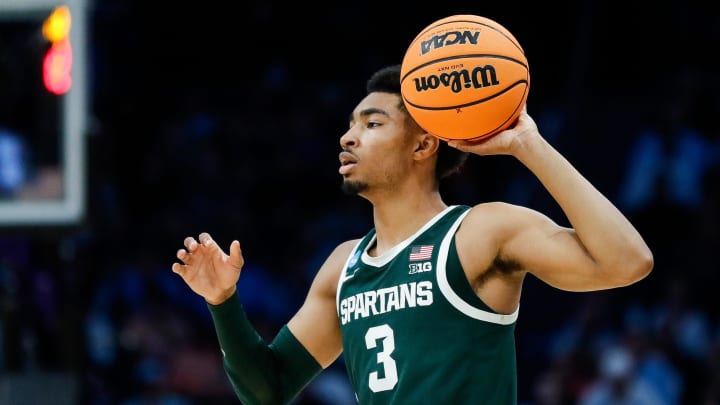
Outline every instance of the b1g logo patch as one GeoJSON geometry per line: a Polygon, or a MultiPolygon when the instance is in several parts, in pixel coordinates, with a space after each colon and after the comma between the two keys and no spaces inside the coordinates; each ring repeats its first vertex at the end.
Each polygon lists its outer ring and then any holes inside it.
{"type": "Polygon", "coordinates": [[[409,270],[408,274],[413,274],[432,271],[432,262],[427,261],[425,262],[409,263],[409,270]]]}

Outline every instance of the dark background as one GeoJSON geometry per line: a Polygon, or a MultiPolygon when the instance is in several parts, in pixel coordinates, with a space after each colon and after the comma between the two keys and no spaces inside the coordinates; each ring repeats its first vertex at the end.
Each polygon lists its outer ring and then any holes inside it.
{"type": "MultiPolygon", "coordinates": [[[[667,404],[720,404],[720,318],[717,294],[720,215],[719,72],[715,54],[720,44],[720,16],[701,2],[600,1],[511,3],[445,2],[428,4],[369,1],[341,4],[258,2],[152,2],[111,0],[92,3],[90,22],[90,128],[87,139],[88,212],[79,224],[68,226],[0,227],[0,295],[2,310],[0,404],[211,404],[232,403],[234,397],[224,375],[212,324],[203,302],[169,269],[184,238],[207,230],[223,247],[239,238],[247,261],[238,287],[249,314],[261,333],[270,339],[299,306],[315,271],[337,243],[363,235],[373,223],[367,201],[340,193],[337,155],[349,112],[364,94],[365,79],[379,67],[401,62],[406,47],[422,27],[451,14],[478,14],[494,19],[513,32],[525,49],[532,75],[528,108],[548,140],[632,219],[652,247],[657,265],[648,278],[624,289],[586,293],[558,291],[529,276],[525,284],[517,332],[520,402],[527,405],[576,404],[590,388],[608,381],[605,348],[620,347],[632,352],[637,369],[621,378],[638,392],[655,392],[667,404]]],[[[557,206],[524,167],[508,157],[472,157],[461,174],[442,185],[446,204],[501,200],[531,206],[566,224],[557,206]]],[[[350,395],[341,358],[297,399],[302,404],[344,404],[350,395]]]]}

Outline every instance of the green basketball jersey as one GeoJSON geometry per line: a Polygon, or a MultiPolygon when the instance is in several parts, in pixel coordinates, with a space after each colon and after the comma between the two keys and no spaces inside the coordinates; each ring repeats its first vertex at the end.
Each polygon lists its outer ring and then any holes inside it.
{"type": "Polygon", "coordinates": [[[348,374],[360,404],[459,404],[508,405],[517,403],[517,387],[514,330],[518,311],[508,315],[495,313],[476,296],[467,279],[456,252],[454,235],[470,207],[459,205],[449,207],[434,217],[413,235],[380,256],[372,257],[366,252],[375,242],[375,233],[372,229],[357,245],[348,259],[338,285],[337,306],[341,327],[345,362],[348,374]]]}

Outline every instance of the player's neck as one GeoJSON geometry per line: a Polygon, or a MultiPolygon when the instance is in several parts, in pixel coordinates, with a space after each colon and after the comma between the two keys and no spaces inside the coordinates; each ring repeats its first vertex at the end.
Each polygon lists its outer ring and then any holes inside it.
{"type": "Polygon", "coordinates": [[[405,195],[387,199],[373,204],[373,210],[374,222],[377,238],[376,248],[377,254],[381,254],[409,237],[435,216],[447,207],[437,190],[419,195],[405,195]]]}

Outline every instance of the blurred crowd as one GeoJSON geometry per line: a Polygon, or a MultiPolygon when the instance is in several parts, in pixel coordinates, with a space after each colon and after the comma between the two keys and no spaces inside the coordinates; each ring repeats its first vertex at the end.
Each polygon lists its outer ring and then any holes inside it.
{"type": "MultiPolygon", "coordinates": [[[[178,87],[153,88],[142,104],[124,92],[122,76],[113,83],[118,94],[98,85],[88,148],[88,213],[80,225],[62,228],[9,229],[0,234],[0,405],[42,404],[123,405],[214,405],[233,403],[235,396],[225,376],[213,326],[206,305],[169,269],[184,238],[207,230],[226,248],[234,238],[241,242],[246,260],[238,288],[249,317],[263,336],[270,340],[300,305],[314,273],[337,243],[363,235],[371,226],[371,208],[366,201],[340,193],[337,154],[349,111],[363,94],[365,75],[377,67],[371,59],[350,77],[320,77],[298,80],[291,64],[280,59],[269,62],[262,72],[228,90],[220,80],[178,87]]],[[[533,94],[529,111],[546,137],[635,222],[655,254],[655,268],[648,278],[625,289],[573,294],[553,289],[529,275],[524,289],[517,329],[519,399],[522,405],[720,405],[720,269],[716,255],[720,250],[720,111],[720,78],[715,70],[689,68],[647,85],[656,91],[618,95],[606,86],[580,101],[571,93],[552,96],[542,91],[533,94]]],[[[531,206],[564,223],[562,213],[536,180],[519,163],[502,157],[471,158],[462,172],[442,186],[446,204],[471,204],[494,199],[531,206]]],[[[341,405],[355,403],[341,357],[298,397],[297,405],[341,405]]],[[[100,84],[118,71],[109,64],[127,51],[97,61],[96,79],[100,84]]]]}
{"type": "MultiPolygon", "coordinates": [[[[311,277],[336,243],[362,234],[371,224],[368,203],[340,194],[336,172],[337,138],[344,128],[326,117],[341,116],[353,100],[334,99],[357,91],[316,86],[314,99],[325,104],[277,106],[272,101],[289,94],[253,94],[255,104],[273,106],[272,114],[258,118],[258,110],[219,112],[197,95],[177,104],[177,115],[161,127],[159,136],[139,153],[112,145],[117,134],[100,133],[91,138],[90,216],[82,225],[67,232],[42,231],[4,235],[0,244],[0,294],[3,310],[0,361],[4,375],[31,375],[39,371],[69,372],[74,378],[77,403],[97,405],[224,404],[234,396],[223,373],[212,323],[205,305],[169,268],[184,237],[208,230],[224,246],[234,237],[242,241],[247,261],[238,287],[244,304],[261,333],[269,340],[300,304],[311,277]],[[293,128],[292,134],[278,129],[280,123],[293,128]],[[132,172],[115,177],[115,170],[132,172]],[[276,142],[288,145],[277,150],[276,142]]],[[[720,404],[720,315],[715,285],[720,281],[715,254],[720,246],[720,137],[709,110],[698,109],[699,91],[691,99],[673,103],[648,122],[624,123],[629,147],[616,177],[599,184],[639,226],[656,254],[656,268],[649,278],[625,289],[591,293],[569,293],[556,290],[528,278],[517,332],[520,398],[525,405],[584,404],[720,404]],[[688,120],[688,111],[704,111],[708,114],[688,120]]],[[[471,160],[463,172],[444,186],[447,203],[469,203],[491,198],[527,204],[557,216],[557,209],[528,174],[516,164],[493,158],[471,160]]],[[[341,359],[304,391],[298,402],[305,404],[337,404],[353,402],[341,359]]],[[[573,135],[561,104],[538,105],[535,117],[548,138],[562,150],[573,135]]],[[[569,153],[592,178],[609,169],[595,149],[569,153]]]]}

